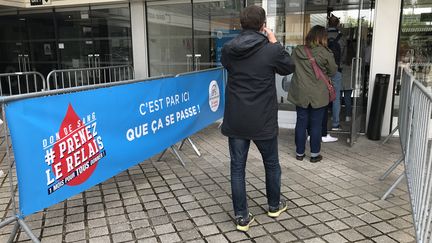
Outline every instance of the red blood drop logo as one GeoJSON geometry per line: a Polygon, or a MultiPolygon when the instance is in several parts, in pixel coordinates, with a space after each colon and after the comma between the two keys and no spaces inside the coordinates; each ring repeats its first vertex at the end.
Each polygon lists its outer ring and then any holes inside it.
{"type": "Polygon", "coordinates": [[[55,157],[52,166],[52,170],[57,180],[62,180],[66,178],[66,184],[70,186],[75,186],[84,182],[89,178],[96,168],[98,162],[96,162],[89,166],[89,162],[100,154],[100,150],[95,139],[91,124],[84,124],[75,112],[72,106],[69,104],[66,115],[61,124],[59,131],[59,139],[53,146],[55,157]]]}

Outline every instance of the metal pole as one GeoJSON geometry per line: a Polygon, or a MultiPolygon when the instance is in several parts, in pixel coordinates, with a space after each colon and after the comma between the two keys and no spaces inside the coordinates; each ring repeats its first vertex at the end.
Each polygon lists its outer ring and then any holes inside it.
{"type": "Polygon", "coordinates": [[[19,226],[19,222],[17,221],[16,221],[13,228],[9,238],[7,242],[9,243],[13,242],[16,236],[19,226]]]}
{"type": "Polygon", "coordinates": [[[18,219],[18,221],[21,226],[31,240],[35,243],[40,243],[39,239],[35,236],[27,225],[22,219],[18,219]]]}
{"type": "Polygon", "coordinates": [[[391,132],[384,140],[382,143],[383,144],[385,144],[395,133],[399,128],[399,123],[391,132]]]}
{"type": "Polygon", "coordinates": [[[12,168],[13,166],[11,162],[9,150],[9,138],[7,135],[7,121],[5,118],[5,105],[3,102],[2,107],[3,127],[4,131],[6,135],[5,137],[6,145],[6,155],[8,162],[9,166],[8,171],[9,183],[9,187],[11,195],[12,204],[13,208],[13,214],[16,215],[17,215],[16,204],[15,200],[15,196],[13,188],[13,170],[12,168]]]}
{"type": "Polygon", "coordinates": [[[402,180],[405,176],[405,175],[403,172],[397,179],[386,192],[382,197],[381,200],[386,200],[386,199],[388,196],[397,186],[402,180]]]}
{"type": "Polygon", "coordinates": [[[404,160],[404,156],[403,155],[395,162],[394,163],[379,179],[380,180],[384,180],[398,165],[404,160]]]}

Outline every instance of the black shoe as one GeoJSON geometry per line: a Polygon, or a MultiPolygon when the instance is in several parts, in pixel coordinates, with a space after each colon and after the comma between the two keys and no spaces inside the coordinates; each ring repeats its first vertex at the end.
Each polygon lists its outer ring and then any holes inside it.
{"type": "Polygon", "coordinates": [[[305,156],[306,155],[303,155],[299,156],[301,155],[296,155],[296,159],[300,161],[304,161],[303,160],[305,156]]]}
{"type": "Polygon", "coordinates": [[[273,208],[269,207],[268,216],[271,217],[275,218],[279,216],[280,216],[281,213],[287,210],[287,204],[285,200],[283,199],[281,199],[280,203],[279,201],[279,206],[277,208],[273,208]]]}
{"type": "Polygon", "coordinates": [[[321,161],[323,157],[320,155],[319,155],[315,157],[311,157],[310,160],[311,163],[315,163],[321,161]]]}
{"type": "Polygon", "coordinates": [[[250,226],[254,221],[255,220],[252,214],[250,213],[249,212],[248,218],[240,217],[236,218],[236,226],[237,230],[245,232],[248,231],[250,226]]]}

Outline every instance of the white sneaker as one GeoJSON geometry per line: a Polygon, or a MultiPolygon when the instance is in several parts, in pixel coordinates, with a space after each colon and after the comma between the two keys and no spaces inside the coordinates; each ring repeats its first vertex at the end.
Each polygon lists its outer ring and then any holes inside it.
{"type": "Polygon", "coordinates": [[[351,117],[347,116],[346,116],[345,120],[346,122],[350,122],[351,121],[351,117]]]}
{"type": "Polygon", "coordinates": [[[333,137],[329,134],[326,135],[328,136],[322,137],[322,141],[323,143],[334,142],[338,141],[338,138],[334,137],[333,137]]]}

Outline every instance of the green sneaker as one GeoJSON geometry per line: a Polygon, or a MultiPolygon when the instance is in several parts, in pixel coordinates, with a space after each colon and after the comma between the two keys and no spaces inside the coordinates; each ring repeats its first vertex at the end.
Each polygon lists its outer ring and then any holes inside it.
{"type": "Polygon", "coordinates": [[[278,207],[277,208],[273,208],[269,207],[268,216],[274,218],[278,217],[282,213],[287,210],[287,204],[285,200],[281,199],[281,200],[278,207]]]}
{"type": "Polygon", "coordinates": [[[240,217],[236,218],[236,226],[237,230],[245,232],[248,231],[250,226],[254,221],[255,220],[252,214],[250,212],[247,218],[240,217]]]}

